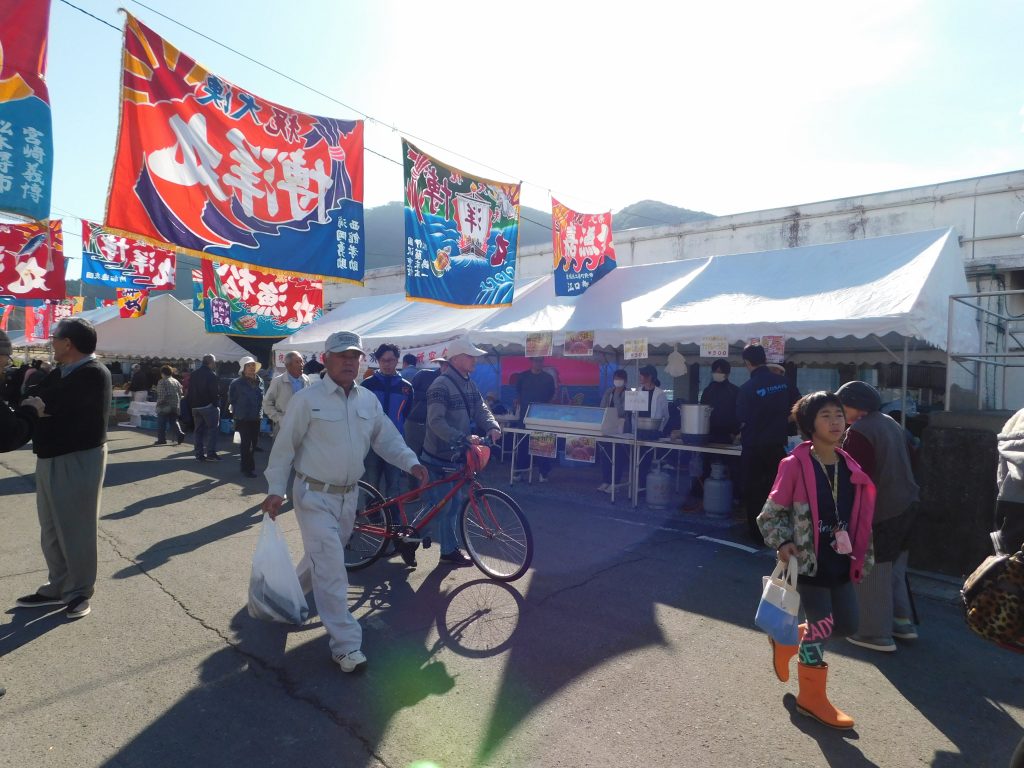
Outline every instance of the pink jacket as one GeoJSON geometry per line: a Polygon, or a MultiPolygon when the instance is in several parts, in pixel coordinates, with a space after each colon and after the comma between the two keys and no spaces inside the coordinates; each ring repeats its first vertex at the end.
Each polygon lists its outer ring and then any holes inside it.
{"type": "MultiPolygon", "coordinates": [[[[810,449],[811,442],[807,441],[797,446],[790,455],[781,461],[773,488],[758,521],[768,545],[777,548],[788,539],[797,544],[798,549],[804,550],[799,558],[802,573],[816,572],[819,543],[819,516],[817,487],[810,449]],[[779,514],[784,508],[788,513],[786,521],[779,514]]],[[[873,482],[850,455],[838,447],[835,452],[844,458],[851,473],[851,480],[854,486],[854,499],[849,528],[852,546],[850,577],[856,584],[873,564],[872,531],[876,491],[873,482]]]]}

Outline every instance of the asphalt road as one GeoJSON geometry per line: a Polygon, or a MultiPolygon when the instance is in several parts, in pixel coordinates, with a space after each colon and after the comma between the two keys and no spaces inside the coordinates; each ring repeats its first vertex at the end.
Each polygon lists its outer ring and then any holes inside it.
{"type": "MultiPolygon", "coordinates": [[[[1024,731],[1024,668],[1020,659],[971,636],[950,600],[918,596],[921,639],[885,656],[836,641],[830,648],[832,701],[858,719],[855,732],[836,733],[795,713],[795,686],[774,680],[766,640],[752,623],[762,575],[770,570],[772,557],[701,539],[701,535],[742,542],[741,530],[670,512],[632,511],[590,490],[590,478],[559,469],[548,486],[514,486],[533,527],[537,551],[531,573],[508,587],[490,582],[474,569],[435,568],[437,548],[422,553],[416,571],[389,560],[354,575],[349,601],[364,626],[368,669],[346,676],[331,663],[326,637],[317,620],[292,628],[255,621],[245,611],[251,557],[259,530],[264,481],[243,479],[235,455],[220,464],[194,462],[187,447],[152,446],[153,434],[114,429],[100,524],[100,573],[91,616],[72,622],[59,612],[6,608],[0,633],[0,680],[9,690],[0,703],[0,766],[218,766],[703,766],[1003,766],[1024,731]]],[[[0,454],[0,602],[9,607],[46,577],[38,543],[30,451],[0,454]]],[[[293,514],[280,517],[297,560],[301,549],[293,514]]]]}

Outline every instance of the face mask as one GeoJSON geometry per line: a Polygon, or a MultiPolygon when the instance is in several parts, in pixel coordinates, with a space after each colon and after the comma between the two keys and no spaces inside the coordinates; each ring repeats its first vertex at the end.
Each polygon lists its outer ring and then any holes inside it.
{"type": "Polygon", "coordinates": [[[727,378],[726,374],[722,373],[716,373],[718,372],[712,374],[712,379],[716,382],[724,382],[727,378]]]}
{"type": "Polygon", "coordinates": [[[614,382],[614,386],[618,388],[622,388],[626,386],[626,381],[621,379],[615,379],[614,382]]]}

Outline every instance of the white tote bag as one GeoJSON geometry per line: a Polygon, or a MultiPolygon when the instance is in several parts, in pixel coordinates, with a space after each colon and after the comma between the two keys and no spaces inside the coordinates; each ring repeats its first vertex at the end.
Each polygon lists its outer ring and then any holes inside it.
{"type": "Polygon", "coordinates": [[[798,566],[796,557],[791,557],[786,565],[778,561],[771,575],[763,577],[763,586],[761,598],[755,617],[755,624],[768,633],[778,643],[786,645],[795,645],[799,642],[797,629],[799,621],[800,597],[797,590],[798,566]]]}

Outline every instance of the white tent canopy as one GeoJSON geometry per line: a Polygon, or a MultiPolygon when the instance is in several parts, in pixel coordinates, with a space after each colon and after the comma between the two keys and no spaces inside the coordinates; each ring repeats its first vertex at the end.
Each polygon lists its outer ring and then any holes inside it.
{"type": "MultiPolygon", "coordinates": [[[[463,310],[407,301],[402,293],[352,299],[278,346],[320,352],[328,333],[341,329],[360,332],[367,347],[386,340],[407,349],[440,341],[465,328],[476,343],[496,347],[524,345],[528,332],[551,331],[557,345],[564,332],[593,330],[597,346],[617,347],[627,340],[646,337],[650,344],[699,344],[703,336],[724,336],[736,345],[763,335],[780,335],[795,341],[792,351],[887,355],[878,340],[897,353],[904,339],[913,339],[939,349],[946,346],[949,295],[970,292],[953,230],[930,231],[785,249],[618,268],[578,297],[556,297],[551,275],[518,288],[513,306],[497,309],[463,310]]],[[[977,344],[975,325],[969,319],[955,323],[955,349],[973,349],[977,344]]]]}
{"type": "MultiPolygon", "coordinates": [[[[206,333],[204,319],[168,293],[150,297],[146,314],[142,317],[129,319],[121,318],[117,307],[103,307],[78,315],[93,323],[96,328],[98,340],[96,355],[108,357],[158,357],[180,359],[198,359],[207,354],[213,354],[219,359],[237,359],[249,353],[224,335],[206,333]]],[[[14,346],[25,346],[23,336],[11,341],[14,346]]]]}

